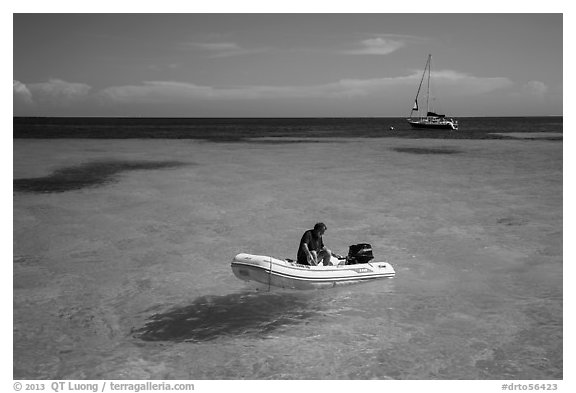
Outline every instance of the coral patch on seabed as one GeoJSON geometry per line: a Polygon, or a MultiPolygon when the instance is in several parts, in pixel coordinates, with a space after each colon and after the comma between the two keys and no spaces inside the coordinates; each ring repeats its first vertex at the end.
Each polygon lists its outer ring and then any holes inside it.
{"type": "Polygon", "coordinates": [[[431,148],[409,147],[398,147],[391,150],[402,153],[421,154],[455,154],[462,152],[456,149],[439,147],[437,148],[431,148]]]}
{"type": "Polygon", "coordinates": [[[91,187],[99,186],[116,181],[118,174],[126,171],[141,170],[150,170],[175,168],[191,164],[177,161],[101,161],[83,164],[76,166],[59,169],[46,177],[17,179],[13,180],[14,191],[18,192],[39,193],[54,193],[71,191],[91,187]]]}

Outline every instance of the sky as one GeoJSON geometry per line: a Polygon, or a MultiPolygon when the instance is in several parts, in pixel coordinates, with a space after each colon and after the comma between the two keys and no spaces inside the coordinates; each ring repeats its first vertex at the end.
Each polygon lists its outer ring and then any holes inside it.
{"type": "Polygon", "coordinates": [[[537,116],[562,115],[563,75],[563,15],[559,13],[505,14],[345,14],[33,14],[15,13],[13,17],[13,116],[263,117],[400,117],[409,115],[428,54],[432,54],[431,108],[451,116],[537,116]]]}

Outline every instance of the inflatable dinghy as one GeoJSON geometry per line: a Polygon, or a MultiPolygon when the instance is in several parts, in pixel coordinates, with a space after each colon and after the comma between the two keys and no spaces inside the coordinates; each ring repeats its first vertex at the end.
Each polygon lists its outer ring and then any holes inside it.
{"type": "Polygon", "coordinates": [[[269,256],[264,256],[241,253],[234,257],[231,264],[232,270],[236,277],[245,281],[254,281],[262,284],[284,288],[299,289],[313,289],[360,282],[394,276],[396,271],[388,262],[374,262],[351,264],[346,264],[346,258],[339,259],[332,257],[333,266],[312,266],[299,264],[289,259],[282,260],[269,256]]]}

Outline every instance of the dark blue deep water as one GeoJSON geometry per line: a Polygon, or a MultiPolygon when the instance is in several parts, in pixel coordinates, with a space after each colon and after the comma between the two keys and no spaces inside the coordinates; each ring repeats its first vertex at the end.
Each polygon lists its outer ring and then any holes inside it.
{"type": "MultiPolygon", "coordinates": [[[[329,137],[368,137],[372,138],[391,137],[414,138],[469,139],[505,139],[509,137],[493,133],[530,132],[562,133],[563,117],[472,117],[459,119],[459,131],[439,130],[412,130],[403,118],[167,118],[14,118],[14,138],[100,138],[104,139],[147,138],[174,139],[199,139],[228,142],[243,141],[248,138],[269,137],[316,138],[329,137]]],[[[559,139],[558,135],[551,135],[549,139],[559,139]]]]}

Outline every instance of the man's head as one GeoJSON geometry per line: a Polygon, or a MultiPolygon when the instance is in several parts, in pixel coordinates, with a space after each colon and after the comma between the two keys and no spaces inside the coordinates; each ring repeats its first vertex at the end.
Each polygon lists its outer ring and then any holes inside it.
{"type": "Polygon", "coordinates": [[[313,230],[317,236],[322,236],[325,232],[327,230],[327,226],[324,223],[320,222],[318,223],[316,223],[313,230]]]}

